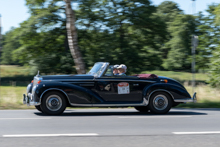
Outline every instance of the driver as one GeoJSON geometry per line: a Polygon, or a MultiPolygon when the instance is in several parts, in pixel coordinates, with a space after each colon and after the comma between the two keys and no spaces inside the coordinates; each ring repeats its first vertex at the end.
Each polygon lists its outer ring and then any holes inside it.
{"type": "Polygon", "coordinates": [[[113,73],[114,75],[118,75],[119,73],[118,74],[118,69],[116,69],[120,66],[118,65],[114,65],[113,68],[113,73]]]}
{"type": "Polygon", "coordinates": [[[118,67],[117,66],[118,72],[119,74],[117,75],[126,76],[126,74],[125,74],[127,70],[127,69],[126,65],[122,64],[118,67]]]}

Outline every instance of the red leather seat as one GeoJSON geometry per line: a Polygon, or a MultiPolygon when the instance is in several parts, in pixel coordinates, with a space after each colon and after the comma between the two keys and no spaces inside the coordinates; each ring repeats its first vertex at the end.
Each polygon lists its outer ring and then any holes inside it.
{"type": "Polygon", "coordinates": [[[158,76],[154,74],[137,74],[132,76],[136,76],[140,78],[147,79],[151,79],[158,78],[158,76]]]}

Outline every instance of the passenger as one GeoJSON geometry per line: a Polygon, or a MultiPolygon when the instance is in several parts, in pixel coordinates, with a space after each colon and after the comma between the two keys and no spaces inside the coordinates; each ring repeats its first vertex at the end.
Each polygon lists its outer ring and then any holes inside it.
{"type": "Polygon", "coordinates": [[[118,65],[114,65],[113,68],[113,73],[114,75],[118,75],[119,73],[118,74],[118,69],[116,69],[120,66],[118,65]]]}
{"type": "Polygon", "coordinates": [[[117,68],[118,70],[119,75],[124,76],[126,76],[126,74],[125,74],[127,70],[127,69],[126,65],[122,64],[117,68]]]}

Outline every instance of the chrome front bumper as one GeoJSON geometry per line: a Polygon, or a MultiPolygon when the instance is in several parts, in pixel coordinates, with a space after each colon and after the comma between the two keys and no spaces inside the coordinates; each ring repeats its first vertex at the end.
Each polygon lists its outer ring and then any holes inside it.
{"type": "Polygon", "coordinates": [[[31,93],[28,93],[27,96],[24,94],[23,95],[23,104],[27,104],[27,106],[31,106],[32,105],[36,106],[42,104],[39,102],[35,102],[33,99],[33,97],[31,93]]]}
{"type": "Polygon", "coordinates": [[[193,94],[193,98],[192,99],[195,104],[197,102],[196,93],[196,92],[193,94]]]}
{"type": "Polygon", "coordinates": [[[180,99],[174,99],[175,102],[184,102],[182,103],[191,102],[196,103],[197,101],[196,96],[196,92],[194,93],[192,98],[180,99]]]}

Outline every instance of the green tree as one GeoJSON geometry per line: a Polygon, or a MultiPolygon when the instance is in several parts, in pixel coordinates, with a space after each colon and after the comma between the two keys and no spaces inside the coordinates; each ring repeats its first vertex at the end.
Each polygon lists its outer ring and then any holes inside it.
{"type": "MultiPolygon", "coordinates": [[[[107,61],[113,64],[118,64],[125,63],[129,68],[128,72],[138,72],[149,69],[159,69],[163,66],[167,69],[179,69],[181,68],[188,69],[190,60],[189,53],[191,38],[187,38],[194,29],[194,18],[189,15],[184,15],[176,3],[170,2],[163,2],[158,8],[154,6],[147,0],[103,0],[89,0],[85,1],[81,0],[75,0],[76,5],[74,9],[76,17],[75,25],[77,30],[78,40],[78,45],[82,53],[82,57],[86,64],[87,69],[93,65],[96,61],[107,61]]],[[[65,9],[65,4],[63,0],[26,0],[31,14],[31,17],[26,21],[22,23],[16,34],[19,38],[20,47],[13,52],[14,59],[18,60],[23,64],[33,65],[39,69],[43,68],[44,72],[52,70],[51,66],[56,67],[64,56],[68,57],[66,64],[69,60],[70,55],[67,37],[65,9]],[[43,63],[45,58],[45,68],[36,62],[43,63]],[[57,62],[49,62],[54,59],[57,62]],[[45,69],[48,65],[48,70],[45,69]]],[[[57,68],[53,71],[60,72],[57,68]]],[[[72,61],[69,65],[73,66],[72,61]]]]}
{"type": "Polygon", "coordinates": [[[212,33],[210,30],[210,35],[212,36],[213,44],[211,44],[215,49],[216,50],[212,50],[211,63],[209,65],[210,72],[209,73],[209,82],[211,86],[215,87],[220,88],[220,38],[219,40],[220,32],[220,26],[219,17],[220,13],[219,8],[220,8],[220,4],[210,5],[208,11],[212,14],[213,14],[211,18],[214,19],[214,23],[212,25],[212,33]],[[213,31],[214,29],[214,33],[213,31]]]}
{"type": "Polygon", "coordinates": [[[1,64],[9,65],[18,64],[18,61],[17,60],[13,60],[13,51],[19,48],[22,45],[19,42],[19,37],[15,35],[16,31],[15,27],[14,29],[13,27],[11,30],[6,33],[3,37],[2,50],[1,60],[1,64]]]}
{"type": "Polygon", "coordinates": [[[44,0],[38,1],[37,0],[33,1],[27,0],[27,3],[26,3],[30,10],[31,16],[29,19],[20,24],[20,26],[17,30],[16,36],[20,37],[19,41],[21,46],[13,52],[13,58],[24,64],[30,65],[34,73],[38,70],[44,73],[72,73],[76,71],[73,69],[74,63],[70,60],[71,58],[69,49],[67,45],[66,33],[65,20],[60,14],[65,13],[64,5],[59,5],[56,3],[60,2],[56,0],[52,1],[48,1],[44,0]]]}
{"type": "Polygon", "coordinates": [[[212,51],[214,51],[216,47],[215,43],[216,44],[218,44],[218,40],[219,30],[218,26],[215,23],[215,15],[213,12],[215,6],[214,5],[210,5],[208,9],[207,8],[208,15],[204,15],[201,13],[200,12],[197,18],[198,22],[197,27],[197,32],[199,39],[199,43],[196,52],[196,67],[197,71],[199,69],[204,71],[209,68],[210,60],[212,56],[212,51]]]}
{"type": "Polygon", "coordinates": [[[191,15],[178,14],[175,18],[174,21],[169,24],[169,26],[168,30],[171,36],[170,40],[167,42],[166,43],[167,47],[171,48],[170,49],[168,53],[167,57],[164,61],[163,66],[165,69],[174,70],[174,69],[183,70],[190,70],[191,68],[191,38],[192,34],[195,34],[195,18],[191,15]]]}
{"type": "Polygon", "coordinates": [[[164,39],[164,43],[160,46],[161,55],[163,59],[163,65],[162,63],[163,68],[170,70],[189,70],[191,65],[191,61],[190,57],[191,53],[191,36],[195,31],[195,19],[193,16],[189,15],[185,15],[181,9],[179,7],[177,3],[169,1],[163,1],[157,8],[157,14],[160,18],[160,19],[164,21],[166,25],[165,31],[166,35],[164,39]]]}
{"type": "Polygon", "coordinates": [[[215,9],[214,10],[214,14],[216,15],[215,22],[216,24],[220,25],[220,4],[214,5],[215,9]],[[216,7],[215,8],[215,6],[216,6],[216,7]]]}
{"type": "Polygon", "coordinates": [[[88,53],[93,50],[86,50],[88,55],[98,56],[104,55],[102,59],[110,59],[109,61],[113,64],[119,64],[124,63],[130,68],[129,70],[133,72],[139,72],[140,70],[153,69],[160,66],[162,60],[160,60],[158,52],[158,42],[161,42],[164,34],[163,23],[155,13],[157,8],[148,1],[145,0],[136,2],[135,0],[128,1],[124,0],[106,0],[101,2],[95,8],[91,6],[93,14],[92,16],[89,9],[82,10],[79,12],[85,11],[89,11],[90,15],[92,18],[88,20],[87,19],[81,20],[81,24],[84,28],[88,30],[88,28],[91,30],[92,34],[97,35],[96,40],[104,38],[107,38],[100,42],[94,42],[93,44],[96,48],[96,52],[88,53]],[[97,48],[102,43],[104,48],[97,48]],[[96,53],[96,55],[93,54],[96,53]]]}
{"type": "Polygon", "coordinates": [[[163,39],[163,43],[161,43],[161,47],[160,48],[162,56],[163,59],[167,59],[168,54],[171,49],[170,44],[168,43],[172,38],[171,32],[169,31],[170,25],[175,19],[179,14],[183,14],[182,10],[179,7],[177,3],[170,1],[163,1],[157,8],[157,14],[162,21],[163,22],[165,23],[164,31],[165,33],[165,37],[163,39]]]}

